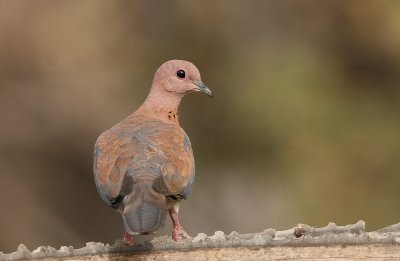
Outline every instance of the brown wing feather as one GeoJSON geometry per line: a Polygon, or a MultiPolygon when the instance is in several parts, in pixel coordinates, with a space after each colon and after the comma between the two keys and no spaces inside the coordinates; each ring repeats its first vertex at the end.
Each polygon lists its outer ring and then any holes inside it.
{"type": "Polygon", "coordinates": [[[110,130],[103,133],[98,139],[95,146],[94,163],[94,173],[98,191],[102,199],[109,204],[111,199],[119,196],[124,178],[128,168],[138,151],[138,145],[133,138],[126,137],[122,138],[119,136],[117,131],[110,130]]]}
{"type": "Polygon", "coordinates": [[[176,128],[159,137],[158,142],[159,144],[158,149],[162,152],[160,168],[160,171],[162,175],[162,179],[157,180],[153,185],[155,190],[165,195],[179,195],[185,199],[190,193],[194,181],[195,173],[193,154],[189,139],[184,131],[180,128],[176,128]]]}

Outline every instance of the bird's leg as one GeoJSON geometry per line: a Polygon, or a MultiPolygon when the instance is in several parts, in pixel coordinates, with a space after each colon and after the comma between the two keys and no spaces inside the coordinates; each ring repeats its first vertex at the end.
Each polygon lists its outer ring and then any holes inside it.
{"type": "Polygon", "coordinates": [[[131,246],[135,244],[133,240],[132,235],[131,235],[127,232],[126,231],[122,239],[122,240],[126,245],[131,246]]]}
{"type": "Polygon", "coordinates": [[[169,214],[173,223],[172,238],[174,241],[178,241],[180,239],[185,239],[190,237],[184,230],[181,224],[180,223],[178,215],[179,209],[179,205],[178,203],[169,209],[169,214]]]}

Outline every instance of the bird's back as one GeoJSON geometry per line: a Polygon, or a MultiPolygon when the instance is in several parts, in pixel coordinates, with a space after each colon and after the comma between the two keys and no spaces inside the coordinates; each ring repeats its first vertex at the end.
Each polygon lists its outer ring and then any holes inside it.
{"type": "Polygon", "coordinates": [[[157,230],[164,220],[166,197],[186,198],[190,193],[194,179],[194,160],[189,138],[177,123],[169,123],[138,113],[134,114],[100,135],[95,145],[94,162],[94,175],[98,192],[104,202],[120,210],[123,214],[126,230],[135,233],[145,233],[157,230]]]}

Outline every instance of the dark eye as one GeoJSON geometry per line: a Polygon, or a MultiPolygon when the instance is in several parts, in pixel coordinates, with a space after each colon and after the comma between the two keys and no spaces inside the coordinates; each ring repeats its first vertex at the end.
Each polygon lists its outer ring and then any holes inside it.
{"type": "Polygon", "coordinates": [[[178,70],[176,74],[179,78],[185,78],[185,71],[183,70],[178,70]]]}

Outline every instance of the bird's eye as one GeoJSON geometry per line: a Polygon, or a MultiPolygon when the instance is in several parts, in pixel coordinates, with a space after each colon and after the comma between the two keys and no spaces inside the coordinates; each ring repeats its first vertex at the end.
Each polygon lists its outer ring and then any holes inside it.
{"type": "Polygon", "coordinates": [[[179,78],[185,78],[185,71],[183,70],[178,70],[176,74],[179,78]]]}

